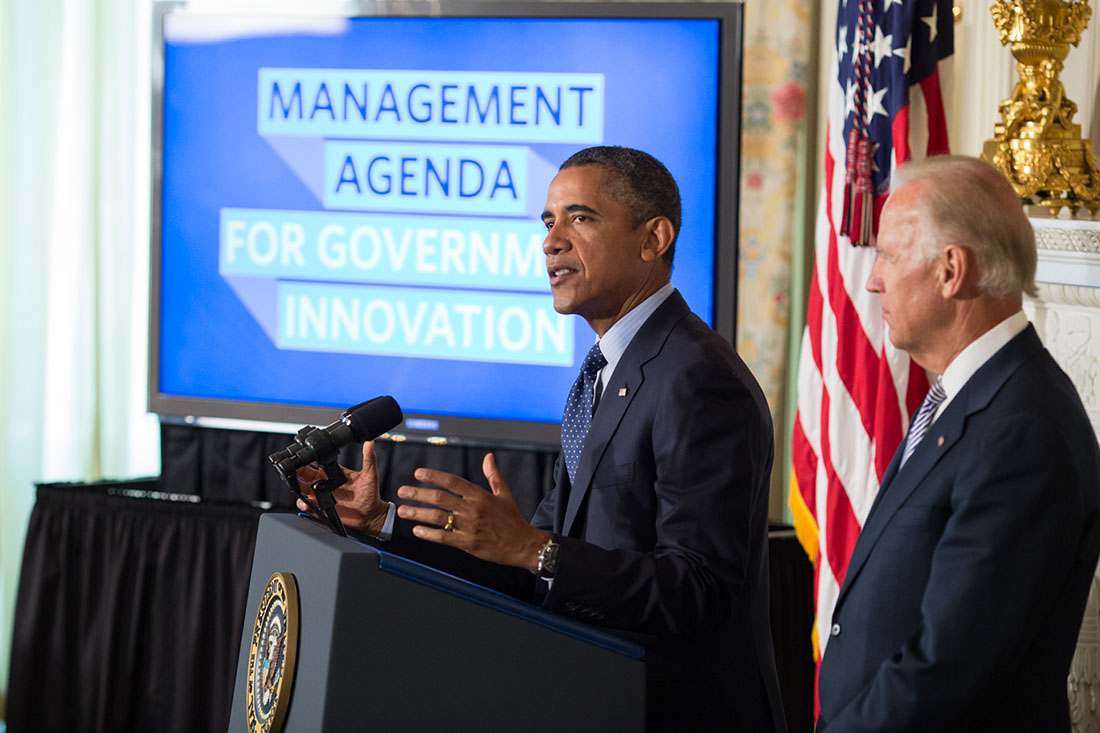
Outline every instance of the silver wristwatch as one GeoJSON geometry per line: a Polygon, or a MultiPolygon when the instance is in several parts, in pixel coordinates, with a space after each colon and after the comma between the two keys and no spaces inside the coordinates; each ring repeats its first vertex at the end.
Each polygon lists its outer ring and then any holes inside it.
{"type": "Polygon", "coordinates": [[[560,545],[552,535],[539,551],[538,558],[537,575],[544,579],[549,579],[553,578],[556,572],[558,564],[560,545]]]}

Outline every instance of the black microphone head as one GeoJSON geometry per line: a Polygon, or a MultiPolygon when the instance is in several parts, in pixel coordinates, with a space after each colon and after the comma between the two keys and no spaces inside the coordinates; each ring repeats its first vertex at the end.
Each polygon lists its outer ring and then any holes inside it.
{"type": "Polygon", "coordinates": [[[403,413],[396,401],[391,396],[380,396],[347,409],[343,414],[342,421],[349,426],[356,441],[361,442],[372,440],[382,434],[398,426],[403,420],[403,413]]]}

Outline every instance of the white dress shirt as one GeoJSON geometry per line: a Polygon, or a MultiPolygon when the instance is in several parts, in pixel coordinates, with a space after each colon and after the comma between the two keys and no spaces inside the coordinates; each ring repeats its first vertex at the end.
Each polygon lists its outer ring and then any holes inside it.
{"type": "Polygon", "coordinates": [[[970,344],[959,353],[946,368],[942,376],[942,385],[947,396],[939,406],[933,418],[933,422],[966,384],[978,369],[1011,340],[1027,327],[1028,320],[1024,312],[1020,310],[996,325],[970,344]]]}

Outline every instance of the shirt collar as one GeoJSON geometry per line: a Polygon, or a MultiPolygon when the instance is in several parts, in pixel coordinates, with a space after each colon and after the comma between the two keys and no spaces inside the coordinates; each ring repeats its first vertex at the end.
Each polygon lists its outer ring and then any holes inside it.
{"type": "Polygon", "coordinates": [[[601,339],[597,339],[607,364],[601,371],[599,380],[603,385],[608,382],[623,354],[638,331],[655,311],[674,291],[672,283],[667,283],[613,324],[601,339]]]}
{"type": "Polygon", "coordinates": [[[959,353],[946,368],[942,377],[942,385],[947,396],[936,412],[937,417],[961,390],[979,368],[983,365],[1010,341],[1028,326],[1028,318],[1021,310],[999,323],[972,342],[959,353]]]}

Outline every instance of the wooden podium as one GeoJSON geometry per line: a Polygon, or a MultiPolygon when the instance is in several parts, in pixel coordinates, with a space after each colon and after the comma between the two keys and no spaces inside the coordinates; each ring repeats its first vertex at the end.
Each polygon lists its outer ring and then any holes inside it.
{"type": "Polygon", "coordinates": [[[298,595],[296,660],[283,729],[289,733],[318,733],[322,731],[644,731],[646,668],[641,647],[608,633],[339,535],[308,518],[268,513],[260,519],[241,642],[229,729],[233,733],[248,732],[247,697],[250,652],[254,624],[265,588],[274,572],[293,575],[298,595]]]}

